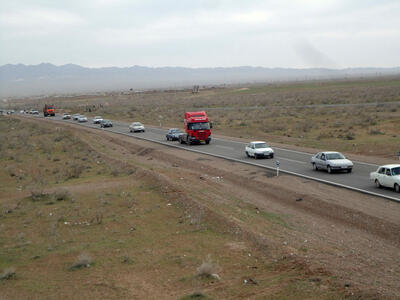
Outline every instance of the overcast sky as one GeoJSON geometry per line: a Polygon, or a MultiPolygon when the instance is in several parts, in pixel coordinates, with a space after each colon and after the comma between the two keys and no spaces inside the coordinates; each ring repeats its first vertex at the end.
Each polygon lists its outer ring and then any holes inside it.
{"type": "Polygon", "coordinates": [[[0,2],[0,65],[11,63],[37,64],[43,62],[49,62],[58,65],[72,63],[90,67],[139,65],[152,67],[167,66],[207,67],[252,66],[301,68],[316,67],[343,68],[348,67],[387,67],[400,66],[400,0],[394,0],[259,0],[113,0],[5,0],[0,2]]]}

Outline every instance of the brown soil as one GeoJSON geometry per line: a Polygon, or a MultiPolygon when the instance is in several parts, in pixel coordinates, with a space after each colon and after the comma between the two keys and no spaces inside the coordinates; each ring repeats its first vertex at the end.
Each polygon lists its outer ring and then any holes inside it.
{"type": "MultiPolygon", "coordinates": [[[[155,174],[166,186],[165,194],[172,194],[184,206],[186,199],[181,191],[191,191],[192,209],[205,211],[205,216],[209,218],[220,218],[216,223],[224,221],[242,237],[250,239],[254,246],[267,251],[278,260],[287,259],[287,269],[294,265],[304,267],[305,272],[316,279],[327,278],[329,284],[335,285],[363,298],[397,298],[400,293],[400,235],[400,205],[386,200],[286,175],[274,178],[263,169],[172,148],[106,132],[60,123],[60,126],[69,126],[81,134],[86,135],[86,140],[89,145],[99,136],[103,137],[102,141],[105,145],[115,149],[112,153],[103,152],[105,158],[126,163],[130,158],[139,156],[156,170],[155,174]],[[213,203],[230,205],[238,199],[254,208],[256,212],[266,212],[284,215],[285,225],[279,233],[268,228],[259,228],[256,223],[251,227],[236,219],[229,217],[229,211],[213,213],[213,203]],[[201,190],[207,190],[204,194],[196,196],[192,193],[201,190]]],[[[244,246],[239,243],[226,245],[229,250],[240,249],[244,246]]]]}

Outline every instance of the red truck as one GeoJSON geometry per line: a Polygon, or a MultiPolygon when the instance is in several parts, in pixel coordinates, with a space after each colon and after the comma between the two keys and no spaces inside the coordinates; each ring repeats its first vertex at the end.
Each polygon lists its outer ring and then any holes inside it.
{"type": "Polygon", "coordinates": [[[192,144],[206,142],[204,143],[209,144],[211,140],[211,131],[212,125],[204,110],[199,112],[186,112],[184,116],[184,120],[185,134],[183,134],[179,137],[179,141],[181,144],[185,143],[189,145],[192,144]]]}
{"type": "Polygon", "coordinates": [[[44,117],[51,116],[55,116],[55,110],[54,105],[45,104],[44,109],[43,107],[43,111],[44,117]]]}

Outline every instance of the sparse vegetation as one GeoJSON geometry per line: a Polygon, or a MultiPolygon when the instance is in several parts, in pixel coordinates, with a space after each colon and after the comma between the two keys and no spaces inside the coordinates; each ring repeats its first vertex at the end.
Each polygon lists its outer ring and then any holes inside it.
{"type": "Polygon", "coordinates": [[[71,267],[71,269],[77,269],[90,267],[93,261],[91,256],[86,252],[84,252],[79,255],[74,263],[71,267]]]}
{"type": "Polygon", "coordinates": [[[235,88],[203,89],[197,94],[193,94],[189,91],[165,92],[156,92],[127,95],[114,94],[96,97],[78,97],[72,102],[70,98],[64,99],[60,98],[54,99],[59,107],[75,111],[82,109],[83,104],[90,103],[94,105],[92,114],[100,114],[111,119],[138,120],[158,127],[158,118],[162,116],[163,126],[174,127],[181,127],[183,112],[195,109],[205,109],[214,122],[214,133],[251,139],[263,138],[275,142],[324,149],[329,149],[334,146],[336,150],[371,155],[394,156],[398,150],[396,139],[391,136],[397,133],[396,121],[400,118],[399,104],[400,98],[400,79],[396,77],[388,78],[317,82],[285,83],[262,85],[252,85],[245,89],[235,88]],[[375,130],[387,133],[384,141],[379,135],[369,134],[373,125],[375,130]],[[349,127],[353,127],[350,134],[346,134],[349,127]],[[105,106],[106,101],[114,104],[105,106]]]}
{"type": "Polygon", "coordinates": [[[191,294],[180,299],[183,300],[200,299],[209,299],[209,297],[203,293],[201,292],[195,292],[191,294]]]}
{"type": "Polygon", "coordinates": [[[11,267],[6,269],[5,269],[1,275],[0,276],[0,280],[7,280],[14,279],[16,277],[16,273],[15,268],[11,267]]]}
{"type": "Polygon", "coordinates": [[[216,273],[219,272],[219,266],[215,264],[212,260],[210,255],[208,255],[206,260],[197,268],[197,275],[201,277],[212,278],[219,278],[219,275],[216,273]]]}
{"type": "Polygon", "coordinates": [[[55,199],[55,200],[59,201],[63,201],[68,200],[72,197],[71,196],[70,192],[66,189],[61,188],[53,194],[55,199]]]}
{"type": "MultiPolygon", "coordinates": [[[[279,212],[261,209],[225,195],[227,190],[214,181],[211,185],[207,180],[199,181],[194,169],[187,172],[172,161],[173,169],[164,156],[162,163],[156,162],[157,152],[151,161],[146,159],[152,151],[136,155],[140,150],[134,144],[120,145],[103,136],[61,128],[48,127],[0,117],[0,137],[4,142],[0,144],[0,183],[0,198],[2,210],[0,229],[0,268],[18,267],[18,277],[1,286],[3,294],[9,298],[48,297],[81,298],[83,290],[87,298],[121,299],[126,298],[144,298],[151,294],[162,298],[167,295],[175,299],[228,299],[234,297],[292,298],[339,299],[349,294],[335,285],[337,278],[322,270],[315,281],[316,275],[308,269],[308,263],[297,260],[298,255],[312,256],[312,244],[302,240],[302,244],[286,246],[281,239],[287,236],[295,236],[297,226],[301,235],[311,228],[303,228],[301,223],[290,224],[288,217],[279,212]],[[36,197],[38,201],[28,201],[34,188],[38,188],[36,197]],[[179,184],[174,184],[164,178],[175,178],[179,184]],[[10,176],[8,167],[12,168],[16,176],[10,176]],[[266,244],[258,244],[259,240],[266,238],[266,244]],[[75,165],[79,171],[72,176],[75,165]],[[95,257],[95,268],[89,268],[93,263],[95,257]],[[179,178],[187,175],[185,182],[179,178]],[[203,291],[189,294],[194,290],[203,291]]],[[[302,121],[304,111],[275,111],[279,116],[268,115],[272,120],[260,119],[261,114],[244,109],[239,112],[247,117],[244,125],[229,112],[225,115],[216,109],[211,113],[218,117],[216,122],[222,126],[217,130],[229,130],[227,117],[232,128],[241,128],[244,137],[249,128],[261,134],[273,122],[283,122],[280,117],[285,116],[285,123],[272,129],[296,139],[299,132],[293,131],[293,126],[302,126],[302,140],[307,140],[318,131],[322,144],[341,135],[340,143],[349,143],[345,136],[350,126],[356,140],[362,136],[355,122],[344,119],[326,130],[323,123],[309,126],[302,121]]],[[[151,106],[136,104],[140,101],[154,103],[151,99],[154,95],[141,95],[130,100],[138,107],[129,111],[134,118],[147,109],[149,114],[153,113],[151,106]]],[[[235,90],[217,90],[221,98],[213,104],[217,109],[222,100],[229,107],[229,95],[235,94],[235,90]]],[[[209,99],[197,98],[190,97],[186,106],[196,105],[201,108],[209,99]]],[[[370,118],[379,125],[373,127],[380,131],[380,116],[370,118]]],[[[240,94],[241,101],[247,102],[253,96],[240,94]]],[[[102,107],[103,112],[112,114],[114,109],[102,107]]],[[[115,97],[116,103],[124,103],[124,97],[115,97]]],[[[326,247],[334,253],[339,245],[333,243],[334,247],[326,247]]],[[[82,100],[70,99],[73,107],[82,100]]],[[[305,198],[301,205],[308,205],[309,198],[305,198]]],[[[261,105],[263,100],[257,96],[257,105],[261,105]]],[[[210,92],[205,98],[212,97],[216,96],[210,92]]],[[[385,106],[379,108],[386,114],[385,106]]]]}
{"type": "MultiPolygon", "coordinates": [[[[164,127],[181,127],[183,112],[195,109],[205,109],[214,122],[214,132],[227,135],[252,139],[263,138],[271,141],[295,145],[328,149],[335,145],[335,150],[373,155],[394,156],[398,150],[396,138],[391,136],[397,133],[396,121],[400,118],[399,102],[400,98],[400,77],[378,78],[324,81],[251,85],[245,89],[233,87],[229,88],[203,89],[197,94],[192,94],[190,90],[170,92],[153,92],[125,95],[114,93],[104,96],[81,96],[73,98],[52,97],[51,102],[60,108],[76,112],[83,113],[88,102],[91,107],[91,115],[100,114],[110,119],[139,120],[146,124],[159,125],[158,120],[161,114],[164,127]],[[387,135],[384,141],[378,135],[370,134],[371,126],[387,135]],[[346,131],[349,126],[353,126],[352,134],[347,136],[346,131]],[[321,133],[332,132],[321,139],[321,133]]],[[[44,143],[40,150],[49,154],[48,143],[44,143]]],[[[23,109],[27,104],[22,100],[15,105],[23,109]]],[[[43,99],[34,104],[41,106],[50,99],[43,99]]],[[[53,138],[62,143],[62,136],[53,138]]]]}

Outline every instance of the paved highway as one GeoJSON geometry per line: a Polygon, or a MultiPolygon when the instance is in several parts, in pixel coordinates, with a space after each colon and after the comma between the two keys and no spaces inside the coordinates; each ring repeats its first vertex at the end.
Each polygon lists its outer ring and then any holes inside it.
{"type": "MultiPolygon", "coordinates": [[[[174,147],[224,158],[265,168],[276,170],[276,161],[280,161],[280,172],[282,172],[325,183],[338,186],[400,202],[400,195],[393,190],[384,188],[376,188],[373,183],[369,179],[369,173],[376,170],[378,165],[354,161],[353,173],[337,173],[329,174],[324,171],[313,171],[310,162],[313,154],[275,147],[275,155],[274,159],[261,159],[255,160],[246,156],[244,151],[245,143],[225,139],[213,138],[209,145],[182,145],[177,142],[170,142],[166,141],[165,136],[166,130],[158,128],[151,128],[147,127],[145,133],[130,133],[128,127],[130,124],[118,121],[113,121],[114,127],[103,129],[98,125],[92,123],[91,119],[86,123],[80,123],[70,120],[62,120],[64,122],[79,124],[83,126],[109,131],[174,147]]],[[[61,116],[47,118],[47,120],[61,120],[61,116]]]]}

